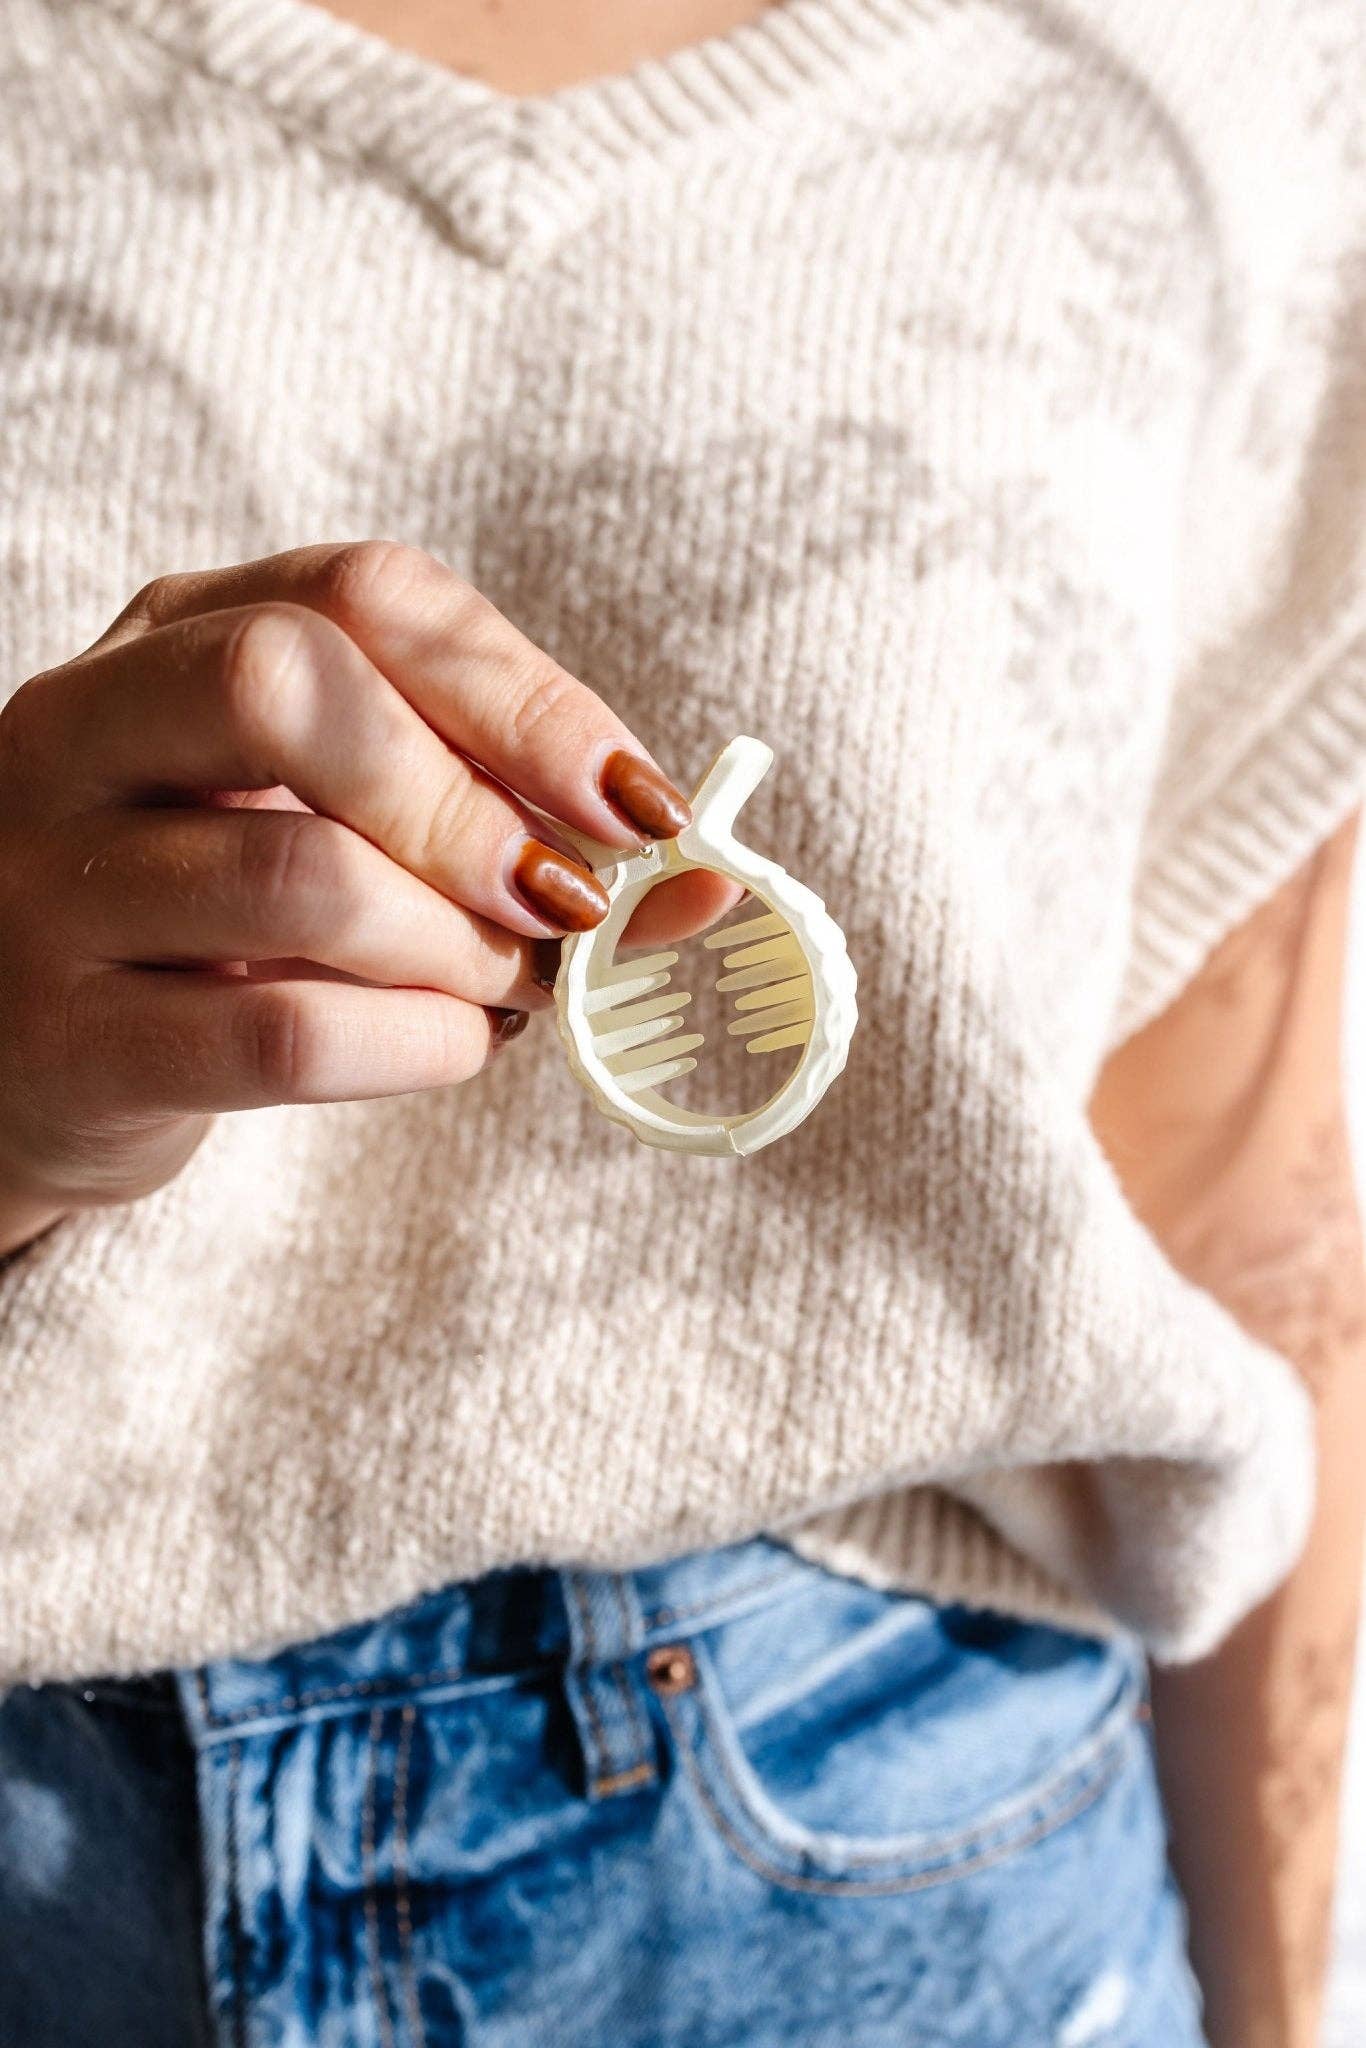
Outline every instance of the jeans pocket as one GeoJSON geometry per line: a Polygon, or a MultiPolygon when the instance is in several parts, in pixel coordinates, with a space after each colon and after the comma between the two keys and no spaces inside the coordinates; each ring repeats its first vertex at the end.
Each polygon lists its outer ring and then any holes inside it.
{"type": "Polygon", "coordinates": [[[1141,1650],[1126,1640],[1099,1641],[1004,1617],[948,1607],[822,1575],[802,1594],[691,1639],[694,1684],[668,1691],[663,1702],[682,1766],[709,1825],[741,1860],[776,1885],[800,1891],[882,1894],[926,1888],[994,1866],[1057,1830],[1099,1798],[1133,1753],[1145,1680],[1141,1650]]]}

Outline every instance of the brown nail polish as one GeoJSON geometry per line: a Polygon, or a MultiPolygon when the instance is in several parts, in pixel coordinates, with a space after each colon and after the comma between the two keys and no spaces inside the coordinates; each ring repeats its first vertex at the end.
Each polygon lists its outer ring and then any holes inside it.
{"type": "Polygon", "coordinates": [[[528,840],[518,857],[512,876],[518,889],[534,913],[564,931],[581,931],[593,928],[606,916],[610,904],[606,892],[591,873],[536,840],[528,840]]]}
{"type": "Polygon", "coordinates": [[[651,839],[674,838],[691,822],[691,808],[683,796],[653,764],[624,749],[618,749],[609,756],[603,768],[600,785],[603,794],[635,829],[651,839]]]}
{"type": "Polygon", "coordinates": [[[501,1009],[490,1007],[487,1011],[492,1031],[490,1051],[496,1051],[520,1034],[528,1025],[530,1015],[526,1011],[514,1009],[501,1009]]]}
{"type": "Polygon", "coordinates": [[[561,941],[554,939],[541,939],[533,942],[531,949],[531,970],[534,983],[547,992],[553,992],[560,968],[562,956],[561,941]]]}

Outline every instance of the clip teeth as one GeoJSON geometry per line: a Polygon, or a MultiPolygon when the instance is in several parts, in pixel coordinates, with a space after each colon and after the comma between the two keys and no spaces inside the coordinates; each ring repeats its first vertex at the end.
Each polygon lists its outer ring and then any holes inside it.
{"type": "Polygon", "coordinates": [[[670,978],[668,970],[679,960],[677,951],[662,951],[630,962],[616,963],[605,970],[584,998],[585,1014],[594,1015],[633,1001],[667,986],[670,978]]]}
{"type": "Polygon", "coordinates": [[[665,951],[608,966],[585,997],[584,1010],[591,1017],[595,1049],[621,1088],[632,1095],[661,1086],[696,1067],[692,1052],[704,1042],[702,1032],[680,1032],[680,1014],[693,1000],[691,992],[658,993],[669,985],[671,968],[678,961],[677,951],[665,951]]]}
{"type": "MultiPolygon", "coordinates": [[[[694,1052],[705,1042],[702,1031],[682,1031],[680,1013],[693,1001],[690,991],[665,992],[679,952],[666,950],[606,966],[584,998],[584,1009],[591,1019],[595,1049],[620,1088],[634,1096],[663,1086],[698,1067],[694,1052]]],[[[745,1053],[762,1054],[807,1044],[814,1020],[814,995],[807,961],[787,922],[778,914],[766,911],[703,937],[706,948],[722,951],[723,973],[715,983],[719,992],[733,994],[738,1015],[727,1027],[728,1034],[745,1039],[745,1053]]]]}
{"type": "Polygon", "coordinates": [[[679,1012],[693,1001],[690,992],[682,991],[640,1002],[624,1010],[607,1012],[594,1027],[594,1042],[601,1055],[607,1059],[665,1035],[676,1027],[679,1012]]]}
{"type": "Polygon", "coordinates": [[[811,1040],[812,1020],[808,1019],[802,1022],[770,1032],[764,1036],[750,1040],[745,1049],[747,1054],[761,1055],[786,1049],[805,1046],[811,1040]]]}
{"type": "Polygon", "coordinates": [[[703,1033],[682,1034],[662,1046],[653,1045],[620,1055],[609,1062],[610,1069],[622,1087],[629,1093],[637,1093],[648,1088],[655,1088],[695,1068],[698,1062],[689,1054],[703,1043],[703,1033]]]}
{"type": "Polygon", "coordinates": [[[731,1022],[727,1028],[729,1036],[747,1036],[759,1032],[799,1024],[808,1024],[813,1020],[809,998],[804,995],[795,999],[768,1007],[756,1015],[743,1016],[731,1022]]]}
{"type": "Polygon", "coordinates": [[[709,949],[717,949],[740,942],[748,943],[753,941],[786,935],[790,937],[790,929],[784,919],[776,913],[769,912],[706,935],[702,943],[709,949]]]}
{"type": "Polygon", "coordinates": [[[762,1054],[807,1044],[814,1020],[814,994],[805,955],[785,921],[773,912],[710,935],[703,943],[718,948],[746,941],[722,956],[726,972],[717,979],[717,990],[735,994],[735,1009],[743,1014],[727,1026],[728,1034],[747,1038],[746,1053],[762,1054]]]}

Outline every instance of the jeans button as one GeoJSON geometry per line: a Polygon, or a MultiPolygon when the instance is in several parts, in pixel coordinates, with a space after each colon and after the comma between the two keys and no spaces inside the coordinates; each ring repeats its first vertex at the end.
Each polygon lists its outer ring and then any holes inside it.
{"type": "Polygon", "coordinates": [[[690,1650],[681,1643],[657,1647],[649,1653],[646,1663],[646,1674],[649,1683],[657,1693],[668,1696],[678,1694],[692,1688],[697,1678],[695,1661],[690,1650]]]}

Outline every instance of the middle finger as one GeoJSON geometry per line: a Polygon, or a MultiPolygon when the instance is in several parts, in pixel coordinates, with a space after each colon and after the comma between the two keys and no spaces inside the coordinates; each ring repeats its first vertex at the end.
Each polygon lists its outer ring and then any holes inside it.
{"type": "Polygon", "coordinates": [[[302,960],[378,985],[434,989],[486,1007],[544,1007],[558,961],[556,942],[527,940],[459,908],[359,835],[330,819],[290,810],[167,809],[100,816],[72,842],[72,876],[57,900],[71,904],[72,939],[89,956],[106,963],[167,965],[302,960]]]}
{"type": "Polygon", "coordinates": [[[481,770],[452,750],[336,624],[307,608],[274,603],[193,617],[94,651],[66,671],[67,720],[80,736],[76,756],[65,734],[59,747],[68,795],[81,758],[94,789],[136,797],[164,791],[287,786],[313,810],[354,828],[408,870],[472,912],[529,936],[591,928],[606,914],[606,892],[585,867],[545,840],[545,825],[481,770]]]}

